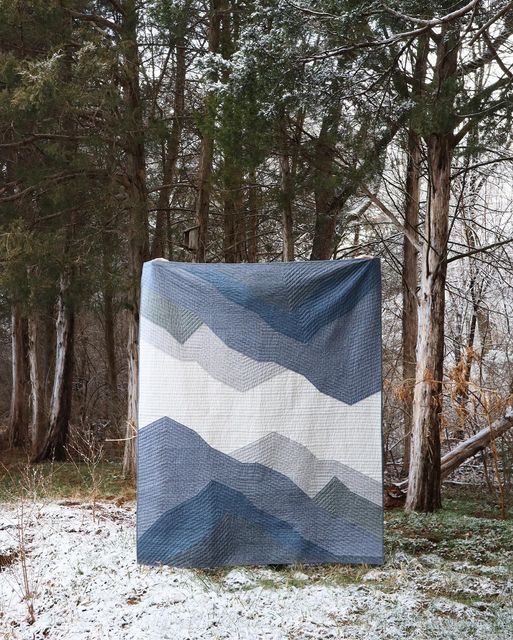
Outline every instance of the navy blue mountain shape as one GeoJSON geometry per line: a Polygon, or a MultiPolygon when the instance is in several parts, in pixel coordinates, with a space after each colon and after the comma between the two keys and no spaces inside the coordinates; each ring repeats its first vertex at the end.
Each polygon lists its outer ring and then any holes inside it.
{"type": "Polygon", "coordinates": [[[163,261],[151,262],[149,268],[166,273],[171,272],[173,279],[181,275],[188,280],[193,277],[197,287],[201,287],[201,282],[214,287],[229,301],[257,314],[276,330],[302,342],[308,342],[322,326],[347,313],[368,293],[379,287],[379,261],[374,259],[354,259],[345,261],[325,261],[261,264],[238,264],[235,269],[231,264],[193,264],[180,262],[176,263],[163,261]]]}
{"type": "Polygon", "coordinates": [[[288,524],[258,509],[242,494],[213,480],[196,496],[164,514],[140,539],[138,545],[138,561],[147,564],[171,564],[175,566],[208,567],[227,565],[290,563],[324,563],[337,562],[337,557],[303,538],[288,524]]]}
{"type": "MultiPolygon", "coordinates": [[[[241,494],[257,509],[289,525],[298,535],[337,558],[338,562],[359,562],[371,564],[381,563],[383,556],[382,538],[329,512],[321,507],[286,476],[261,464],[240,462],[208,445],[196,432],[168,418],[164,417],[139,431],[138,441],[138,538],[140,542],[146,532],[165,514],[197,495],[212,481],[226,486],[241,494]]],[[[187,517],[188,522],[184,524],[191,532],[196,524],[187,517]]],[[[297,558],[295,562],[311,560],[297,558]]],[[[262,563],[275,563],[270,559],[262,563]]]]}

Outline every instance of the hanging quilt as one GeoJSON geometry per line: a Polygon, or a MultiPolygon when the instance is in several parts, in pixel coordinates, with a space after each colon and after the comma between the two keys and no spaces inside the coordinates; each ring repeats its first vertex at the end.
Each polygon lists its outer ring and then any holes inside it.
{"type": "Polygon", "coordinates": [[[183,567],[210,567],[234,565],[337,563],[382,563],[383,552],[381,396],[381,317],[380,264],[375,258],[343,261],[293,262],[262,264],[191,264],[154,260],[143,266],[140,331],[137,539],[138,562],[145,564],[166,564],[183,567]]]}

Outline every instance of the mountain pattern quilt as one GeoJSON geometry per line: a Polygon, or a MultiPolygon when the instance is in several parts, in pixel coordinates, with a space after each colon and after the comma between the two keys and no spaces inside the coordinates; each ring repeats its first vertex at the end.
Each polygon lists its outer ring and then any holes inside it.
{"type": "Polygon", "coordinates": [[[381,393],[381,300],[379,259],[359,259],[344,261],[294,262],[262,264],[191,264],[154,260],[143,265],[140,329],[137,531],[137,553],[140,564],[186,567],[286,564],[350,563],[380,564],[383,560],[381,393]]]}

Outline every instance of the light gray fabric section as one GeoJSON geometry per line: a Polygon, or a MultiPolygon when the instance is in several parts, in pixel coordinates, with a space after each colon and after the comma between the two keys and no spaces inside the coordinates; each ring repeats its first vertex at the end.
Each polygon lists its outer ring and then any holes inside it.
{"type": "Polygon", "coordinates": [[[241,462],[257,462],[275,470],[287,476],[311,497],[315,496],[336,476],[350,491],[355,493],[378,506],[382,506],[382,491],[381,484],[359,472],[335,460],[320,460],[305,446],[277,433],[273,432],[263,438],[229,454],[241,462]]]}
{"type": "Polygon", "coordinates": [[[228,347],[204,324],[200,327],[182,344],[163,328],[142,316],[140,328],[141,339],[147,341],[174,358],[184,361],[196,362],[213,377],[239,391],[244,391],[257,386],[284,371],[283,367],[274,363],[258,362],[228,347]]]}

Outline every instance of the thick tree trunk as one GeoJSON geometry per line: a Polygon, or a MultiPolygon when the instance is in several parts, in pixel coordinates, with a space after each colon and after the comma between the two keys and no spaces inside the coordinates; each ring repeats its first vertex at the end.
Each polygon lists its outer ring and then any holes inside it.
{"type": "Polygon", "coordinates": [[[419,302],[418,336],[416,354],[416,382],[414,394],[409,480],[405,509],[428,512],[441,508],[440,425],[443,400],[442,387],[444,350],[445,285],[447,268],[446,255],[449,236],[449,214],[452,158],[455,141],[453,133],[454,122],[452,118],[457,84],[455,80],[458,59],[459,34],[454,25],[444,25],[439,37],[433,82],[433,108],[437,112],[436,130],[426,135],[429,176],[429,204],[425,221],[419,302]]]}
{"type": "Polygon", "coordinates": [[[408,492],[406,506],[407,510],[432,511],[441,507],[440,436],[440,419],[442,408],[442,385],[443,371],[446,262],[445,258],[447,246],[450,193],[450,180],[452,153],[452,136],[447,134],[432,134],[428,140],[428,158],[430,173],[430,207],[426,217],[425,236],[430,241],[423,244],[421,283],[419,299],[419,317],[417,351],[416,380],[413,408],[413,424],[408,492]]]}
{"type": "MultiPolygon", "coordinates": [[[[402,366],[404,397],[403,411],[404,415],[404,439],[402,473],[407,477],[409,470],[413,408],[413,398],[416,370],[416,346],[418,335],[418,301],[417,297],[418,271],[418,250],[409,237],[405,233],[403,241],[402,292],[402,343],[403,347],[402,366]]],[[[417,240],[417,231],[419,220],[422,152],[421,137],[411,124],[408,131],[407,148],[407,168],[405,190],[405,226],[417,240]]],[[[413,82],[412,91],[415,99],[419,104],[424,97],[429,47],[429,36],[424,34],[418,39],[416,59],[413,74],[413,82]]]]}
{"type": "MultiPolygon", "coordinates": [[[[409,469],[413,404],[413,392],[415,385],[416,359],[415,353],[417,340],[418,322],[417,296],[416,291],[418,279],[418,251],[405,234],[403,241],[402,292],[402,344],[403,348],[402,359],[402,369],[404,394],[403,401],[404,423],[404,451],[402,469],[403,474],[407,476],[409,469]]],[[[408,154],[406,184],[405,224],[416,236],[419,219],[420,193],[420,173],[421,153],[420,138],[416,132],[410,129],[408,133],[408,154]]]]}
{"type": "Polygon", "coordinates": [[[24,446],[28,441],[26,398],[26,382],[27,378],[26,363],[26,339],[25,322],[22,313],[21,306],[18,302],[12,305],[11,316],[11,341],[12,363],[12,377],[11,400],[8,428],[8,439],[9,447],[15,447],[24,446]]]}
{"type": "Polygon", "coordinates": [[[74,312],[68,299],[71,279],[68,270],[61,275],[57,305],[55,367],[52,393],[50,407],[48,428],[40,448],[33,458],[34,463],[46,460],[64,460],[66,456],[66,447],[69,428],[69,421],[71,412],[74,338],[74,312]]]}
{"type": "Polygon", "coordinates": [[[40,329],[40,318],[37,312],[33,311],[28,319],[28,356],[30,380],[30,406],[31,410],[30,421],[31,449],[31,456],[34,460],[42,449],[47,425],[46,417],[43,374],[44,369],[42,368],[40,342],[41,340],[40,329]]]}
{"type": "Polygon", "coordinates": [[[124,477],[131,477],[135,475],[136,457],[135,459],[138,404],[138,341],[140,281],[143,264],[148,255],[148,222],[143,110],[140,93],[139,78],[140,63],[137,36],[137,12],[135,0],[127,0],[124,7],[123,24],[123,31],[125,39],[126,59],[123,71],[125,84],[127,117],[129,121],[127,171],[127,196],[129,211],[130,257],[130,305],[128,321],[128,340],[127,344],[128,366],[127,394],[128,398],[123,466],[124,477]]]}
{"type": "Polygon", "coordinates": [[[315,224],[312,248],[310,260],[328,260],[332,258],[335,250],[335,240],[337,219],[340,212],[342,203],[336,196],[336,171],[334,163],[336,150],[336,142],[340,118],[340,103],[334,103],[328,113],[324,116],[318,138],[315,145],[313,163],[315,169],[314,186],[315,208],[315,224]]]}
{"type": "Polygon", "coordinates": [[[327,211],[321,212],[318,200],[316,196],[316,216],[313,242],[310,260],[328,260],[332,258],[335,248],[335,239],[336,223],[338,211],[331,212],[327,211]]]}
{"type": "Polygon", "coordinates": [[[291,170],[291,164],[288,137],[287,119],[285,114],[280,120],[279,133],[280,144],[279,157],[281,198],[282,212],[282,222],[283,250],[282,248],[283,261],[294,261],[294,237],[293,204],[293,184],[291,170]]]}
{"type": "Polygon", "coordinates": [[[176,62],[174,92],[174,111],[172,127],[164,149],[163,168],[163,186],[160,191],[157,206],[155,233],[151,251],[151,259],[165,257],[165,252],[168,245],[168,238],[169,206],[172,184],[175,176],[183,127],[185,82],[186,76],[186,64],[184,40],[183,36],[176,47],[176,62]]]}

